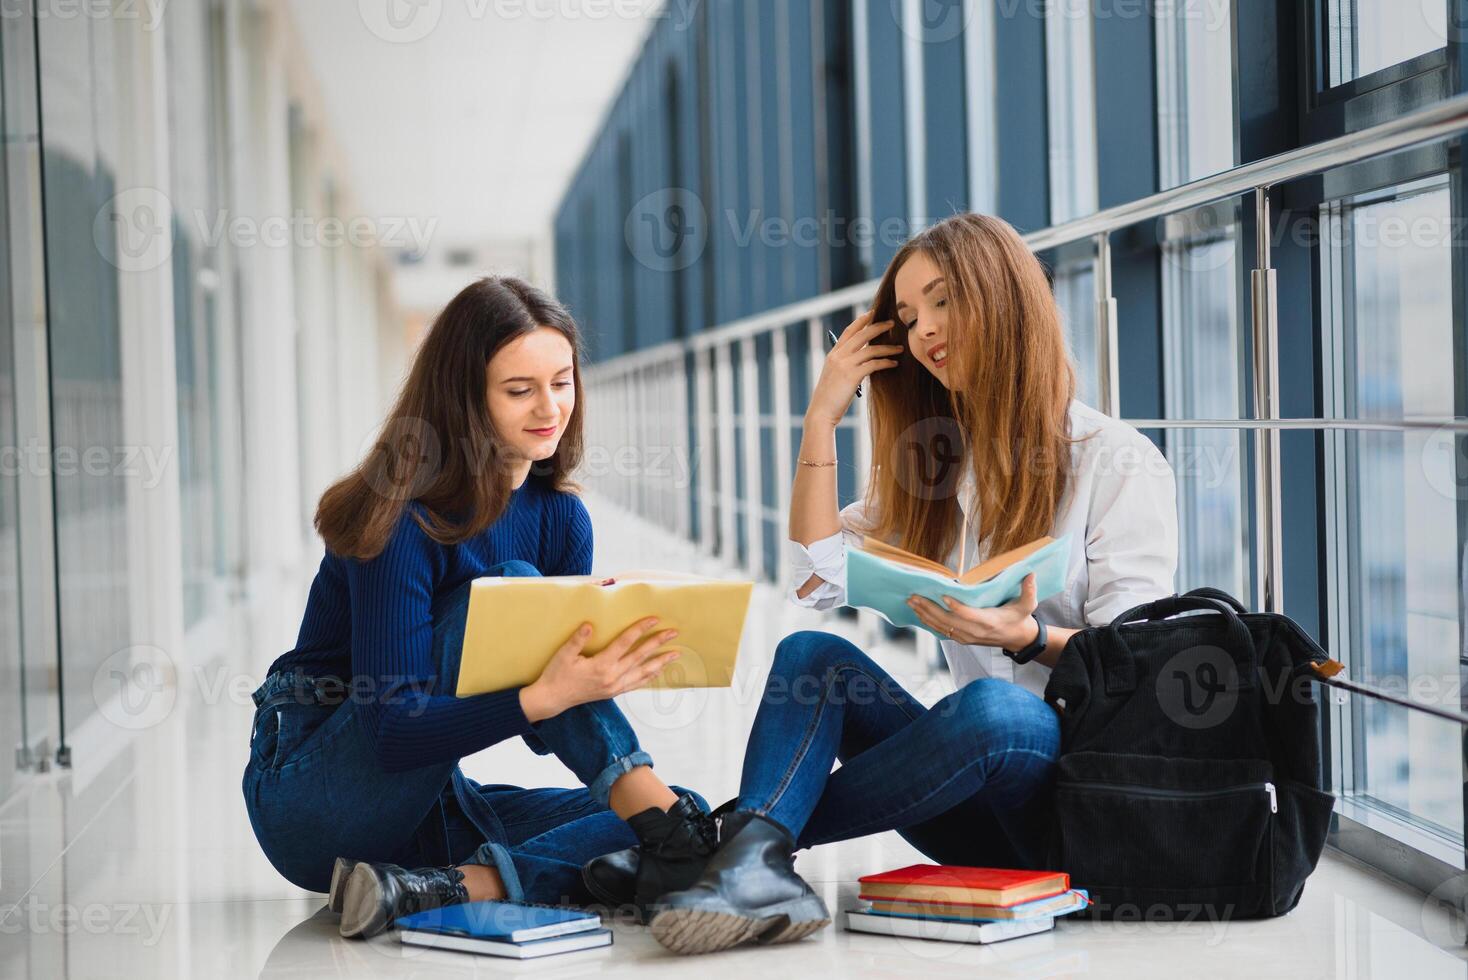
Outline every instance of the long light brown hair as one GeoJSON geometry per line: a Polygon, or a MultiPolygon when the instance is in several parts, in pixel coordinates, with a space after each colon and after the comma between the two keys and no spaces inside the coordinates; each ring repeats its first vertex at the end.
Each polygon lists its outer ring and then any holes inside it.
{"type": "Polygon", "coordinates": [[[1077,386],[1057,305],[1043,266],[1010,224],[991,216],[965,213],[946,218],[905,242],[888,265],[873,302],[874,321],[893,320],[893,328],[869,343],[902,345],[912,354],[907,329],[896,315],[896,274],[907,259],[921,251],[938,266],[947,286],[947,366],[953,389],[946,388],[913,356],[899,356],[897,365],[868,376],[872,465],[865,502],[872,535],[936,561],[945,562],[959,535],[962,516],[956,494],[965,447],[969,450],[980,517],[975,539],[994,556],[1049,533],[1071,477],[1069,407],[1077,386]]]}
{"type": "Polygon", "coordinates": [[[370,560],[382,551],[411,499],[422,503],[428,514],[412,517],[434,541],[444,544],[459,543],[491,526],[505,510],[512,492],[513,466],[489,413],[487,367],[493,355],[509,342],[542,326],[559,331],[572,345],[575,406],[552,457],[534,462],[527,480],[542,477],[555,490],[578,492],[580,487],[569,479],[583,454],[583,391],[579,366],[584,344],[572,316],[558,301],[517,277],[483,277],[463,289],[439,313],[416,353],[406,381],[364,461],[323,493],[313,522],[330,550],[344,556],[370,560]]]}

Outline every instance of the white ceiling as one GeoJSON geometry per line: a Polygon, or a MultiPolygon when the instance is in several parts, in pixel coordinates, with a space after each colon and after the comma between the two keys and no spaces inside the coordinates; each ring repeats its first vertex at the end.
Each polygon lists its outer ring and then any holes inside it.
{"type": "Polygon", "coordinates": [[[489,249],[512,240],[544,240],[558,200],[645,38],[661,3],[655,0],[289,0],[322,93],[334,136],[348,157],[354,196],[376,216],[437,219],[425,265],[433,266],[449,248],[489,249]]]}

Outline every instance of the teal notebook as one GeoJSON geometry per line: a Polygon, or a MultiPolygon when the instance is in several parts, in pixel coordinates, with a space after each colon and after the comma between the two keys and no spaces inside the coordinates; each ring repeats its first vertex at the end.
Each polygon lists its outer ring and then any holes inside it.
{"type": "Polygon", "coordinates": [[[857,548],[847,548],[847,604],[873,610],[894,625],[929,629],[906,603],[909,595],[920,595],[943,607],[942,596],[949,595],[970,606],[988,608],[1004,604],[1020,596],[1023,579],[1032,572],[1036,574],[1037,600],[1043,600],[1062,591],[1065,586],[1071,536],[1063,535],[1015,562],[984,581],[974,584],[960,584],[955,576],[920,569],[881,557],[857,548]]]}

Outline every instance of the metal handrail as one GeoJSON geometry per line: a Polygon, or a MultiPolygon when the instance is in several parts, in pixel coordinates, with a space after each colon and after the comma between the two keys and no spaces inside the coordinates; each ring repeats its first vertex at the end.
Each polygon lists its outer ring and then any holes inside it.
{"type": "MultiPolygon", "coordinates": [[[[1259,188],[1305,177],[1468,130],[1468,93],[1362,130],[1254,162],[1022,236],[1032,250],[1043,251],[1244,194],[1259,188]]],[[[696,351],[755,335],[766,330],[868,303],[881,279],[876,278],[742,318],[688,337],[621,355],[587,369],[611,373],[664,361],[685,351],[696,351]]]]}
{"type": "MultiPolygon", "coordinates": [[[[1346,418],[1279,418],[1277,283],[1271,255],[1270,189],[1275,185],[1468,131],[1468,95],[1461,95],[1361,131],[1281,154],[1022,236],[1034,252],[1091,239],[1096,249],[1098,362],[1101,409],[1119,418],[1116,359],[1118,320],[1110,285],[1110,235],[1117,230],[1253,192],[1256,211],[1256,267],[1251,272],[1254,358],[1251,366],[1254,418],[1229,419],[1124,419],[1136,428],[1252,430],[1256,446],[1255,519],[1260,542],[1255,559],[1259,609],[1282,611],[1283,560],[1278,438],[1284,430],[1434,430],[1468,434],[1468,417],[1346,418]]],[[[682,368],[684,356],[693,355],[699,398],[700,435],[718,435],[720,459],[733,459],[733,423],[723,412],[718,433],[704,433],[712,385],[720,396],[732,396],[729,360],[735,344],[743,345],[745,370],[755,369],[753,339],[773,331],[775,388],[782,391],[789,380],[784,328],[804,323],[810,350],[809,368],[814,381],[823,348],[824,316],[844,310],[854,313],[867,306],[880,281],[873,279],[726,323],[696,335],[616,357],[587,368],[589,382],[610,382],[629,376],[633,385],[650,369],[682,368]]],[[[1468,715],[1426,706],[1358,682],[1336,677],[1321,682],[1468,725],[1468,715]]],[[[743,503],[734,499],[731,467],[720,466],[722,510],[720,555],[733,556],[734,510],[743,503]]],[[[709,534],[712,512],[706,467],[699,467],[702,538],[709,534]]],[[[746,376],[744,390],[746,425],[759,425],[758,389],[746,376]]],[[[863,462],[864,427],[850,420],[858,438],[858,463],[863,462]]],[[[761,564],[760,549],[751,545],[747,556],[755,569],[761,564]]],[[[778,472],[777,495],[788,485],[788,473],[778,472]]],[[[759,451],[746,432],[746,454],[759,451]]],[[[778,453],[777,471],[789,453],[778,453]]]]}

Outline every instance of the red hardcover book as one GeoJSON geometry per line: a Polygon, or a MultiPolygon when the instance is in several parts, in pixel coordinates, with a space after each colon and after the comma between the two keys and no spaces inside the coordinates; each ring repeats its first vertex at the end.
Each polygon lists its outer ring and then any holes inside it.
{"type": "Polygon", "coordinates": [[[1070,887],[1068,873],[1058,872],[920,864],[860,878],[860,898],[866,900],[921,902],[937,902],[1005,907],[1065,892],[1070,887]]]}

